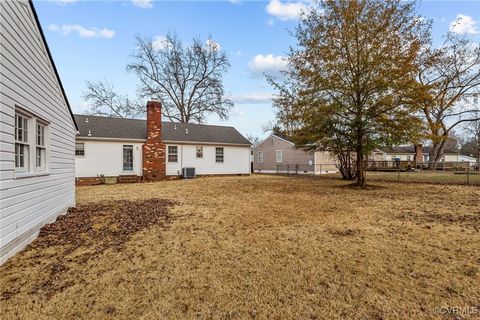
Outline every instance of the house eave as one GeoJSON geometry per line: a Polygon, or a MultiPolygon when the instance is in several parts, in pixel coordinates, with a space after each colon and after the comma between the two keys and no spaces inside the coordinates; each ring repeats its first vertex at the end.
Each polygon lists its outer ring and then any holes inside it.
{"type": "MultiPolygon", "coordinates": [[[[203,145],[215,145],[230,146],[249,147],[252,145],[250,144],[226,143],[209,142],[195,141],[183,141],[167,140],[163,140],[164,143],[169,144],[174,144],[203,145]]],[[[76,138],[77,141],[99,141],[126,142],[124,141],[131,142],[137,142],[144,143],[148,140],[146,139],[120,138],[96,137],[92,137],[78,136],[76,138]]]]}
{"type": "Polygon", "coordinates": [[[118,138],[98,137],[93,137],[77,136],[76,139],[78,141],[84,141],[82,140],[90,141],[115,141],[122,142],[120,141],[137,142],[141,142],[143,143],[147,141],[146,139],[142,139],[126,138],[118,138]]]}

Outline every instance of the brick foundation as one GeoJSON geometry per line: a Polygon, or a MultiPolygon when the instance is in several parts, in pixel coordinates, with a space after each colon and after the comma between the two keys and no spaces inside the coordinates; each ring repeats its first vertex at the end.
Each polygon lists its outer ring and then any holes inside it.
{"type": "Polygon", "coordinates": [[[149,101],[147,104],[147,142],[142,146],[143,166],[143,181],[156,181],[165,179],[166,175],[166,147],[162,140],[161,133],[162,125],[161,118],[161,103],[158,101],[149,101]]]}
{"type": "Polygon", "coordinates": [[[90,186],[103,184],[100,178],[98,177],[79,177],[81,178],[76,178],[76,185],[79,186],[90,186]]]}

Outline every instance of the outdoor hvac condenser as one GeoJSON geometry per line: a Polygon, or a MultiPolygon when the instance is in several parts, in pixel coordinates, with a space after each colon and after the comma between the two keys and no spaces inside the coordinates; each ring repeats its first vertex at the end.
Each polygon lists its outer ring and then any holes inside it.
{"type": "Polygon", "coordinates": [[[186,179],[190,179],[195,178],[195,168],[193,167],[186,167],[182,168],[182,178],[186,179]]]}

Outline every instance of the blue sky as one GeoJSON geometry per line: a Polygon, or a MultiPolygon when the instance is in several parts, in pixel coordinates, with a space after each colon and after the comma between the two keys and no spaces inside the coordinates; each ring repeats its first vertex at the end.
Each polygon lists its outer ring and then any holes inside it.
{"type": "MultiPolygon", "coordinates": [[[[135,76],[126,72],[125,67],[134,48],[134,38],[136,34],[160,37],[171,31],[175,31],[183,41],[188,41],[194,37],[205,39],[210,35],[228,54],[232,65],[224,81],[225,88],[235,102],[235,107],[227,121],[221,121],[213,116],[207,119],[209,124],[234,125],[241,133],[263,137],[262,126],[275,118],[269,97],[273,91],[265,80],[263,73],[274,73],[284,66],[281,56],[286,56],[289,46],[294,44],[294,39],[289,33],[297,24],[296,18],[298,10],[308,5],[307,1],[289,2],[281,0],[259,1],[162,1],[140,0],[109,1],[52,0],[48,1],[35,1],[35,6],[71,105],[75,113],[83,113],[89,108],[82,98],[86,80],[95,81],[106,80],[111,82],[119,92],[135,95],[137,80],[135,76]]],[[[461,14],[463,19],[454,31],[467,34],[480,42],[480,1],[424,1],[419,4],[419,14],[434,20],[433,31],[434,42],[440,43],[442,35],[450,29],[452,23],[461,14]]]]}

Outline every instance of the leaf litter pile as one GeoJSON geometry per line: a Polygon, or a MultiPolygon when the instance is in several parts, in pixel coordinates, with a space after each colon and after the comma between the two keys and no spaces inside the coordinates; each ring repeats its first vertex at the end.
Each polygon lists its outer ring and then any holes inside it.
{"type": "MultiPolygon", "coordinates": [[[[33,286],[31,294],[39,293],[48,298],[72,285],[72,281],[64,281],[63,276],[68,270],[71,263],[83,265],[88,261],[97,257],[109,249],[119,253],[133,235],[154,225],[166,226],[170,219],[169,210],[175,203],[171,201],[162,199],[150,199],[133,201],[125,200],[96,202],[79,206],[69,209],[66,215],[59,216],[55,222],[45,225],[40,231],[39,237],[27,247],[26,251],[35,253],[29,260],[33,264],[42,259],[54,258],[43,269],[48,270],[49,276],[33,286]]],[[[20,292],[20,280],[13,278],[8,290],[1,293],[0,300],[7,300],[16,294],[20,292]]]]}

